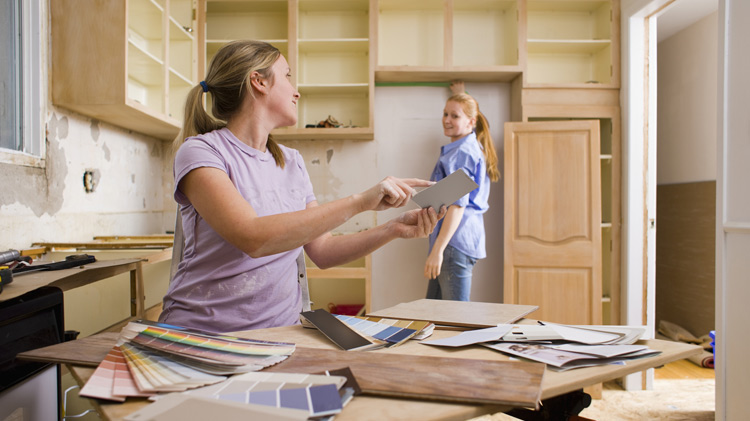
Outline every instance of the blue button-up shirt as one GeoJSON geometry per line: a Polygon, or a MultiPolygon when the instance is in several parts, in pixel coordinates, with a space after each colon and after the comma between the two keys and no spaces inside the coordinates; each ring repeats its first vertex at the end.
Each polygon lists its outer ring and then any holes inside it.
{"type": "MultiPolygon", "coordinates": [[[[463,170],[480,186],[452,204],[465,208],[462,219],[456,231],[448,244],[469,256],[478,259],[486,258],[484,222],[483,215],[489,208],[488,202],[490,190],[490,181],[486,169],[486,163],[482,147],[478,141],[474,132],[465,137],[442,147],[440,156],[431,176],[431,181],[438,181],[459,169],[463,170]]],[[[429,246],[431,251],[444,220],[440,220],[436,228],[429,236],[429,246]]]]}

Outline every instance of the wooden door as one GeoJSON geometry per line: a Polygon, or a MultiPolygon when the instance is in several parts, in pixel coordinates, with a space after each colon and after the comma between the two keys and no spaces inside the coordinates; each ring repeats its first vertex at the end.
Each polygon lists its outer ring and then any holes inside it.
{"type": "Polygon", "coordinates": [[[505,210],[504,301],[508,303],[538,305],[539,309],[531,315],[535,319],[568,324],[601,324],[602,315],[601,292],[601,210],[599,121],[510,122],[505,124],[505,210]]]}

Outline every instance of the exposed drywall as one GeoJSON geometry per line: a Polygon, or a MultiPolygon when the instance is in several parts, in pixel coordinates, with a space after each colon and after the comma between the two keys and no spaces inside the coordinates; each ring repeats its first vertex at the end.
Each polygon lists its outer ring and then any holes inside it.
{"type": "MultiPolygon", "coordinates": [[[[377,143],[369,141],[328,140],[301,140],[283,142],[284,145],[298,150],[302,155],[312,182],[317,201],[321,204],[345,197],[368,189],[379,181],[377,169],[377,143]]],[[[371,212],[365,212],[356,216],[334,230],[334,233],[349,233],[371,228],[375,226],[375,214],[371,212]]]]}
{"type": "Polygon", "coordinates": [[[41,168],[0,164],[0,181],[4,187],[0,191],[0,249],[27,248],[35,242],[70,241],[86,241],[97,235],[129,235],[162,233],[174,225],[174,203],[166,192],[171,189],[171,177],[164,178],[168,157],[168,145],[162,141],[115,127],[48,104],[45,166],[41,168]],[[87,180],[87,171],[91,177],[87,180]]]}
{"type": "Polygon", "coordinates": [[[717,62],[717,12],[714,12],[658,44],[657,151],[657,184],[668,184],[716,180],[716,144],[717,122],[716,110],[717,62]]]}
{"type": "MultiPolygon", "coordinates": [[[[381,178],[390,175],[405,177],[429,178],[439,155],[441,146],[449,142],[443,134],[441,121],[442,111],[449,92],[448,88],[426,87],[377,87],[375,99],[375,140],[377,144],[378,173],[381,178]]],[[[428,282],[423,276],[424,263],[427,256],[428,243],[426,239],[413,240],[397,240],[373,253],[372,308],[376,310],[403,302],[424,298],[428,282]]],[[[492,184],[489,210],[485,215],[488,258],[479,261],[474,268],[471,301],[502,302],[503,244],[503,180],[492,184]]],[[[510,84],[471,83],[466,86],[468,92],[476,98],[482,111],[489,121],[494,144],[502,165],[503,159],[503,123],[510,120],[510,84]]],[[[378,223],[382,223],[399,214],[403,210],[390,210],[378,213],[378,223]]],[[[407,209],[413,209],[416,205],[410,205],[407,209]]]]}

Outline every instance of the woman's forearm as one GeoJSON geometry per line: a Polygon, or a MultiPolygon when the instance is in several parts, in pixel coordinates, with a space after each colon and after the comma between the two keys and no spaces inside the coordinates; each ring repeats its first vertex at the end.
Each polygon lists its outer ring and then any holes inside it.
{"type": "Polygon", "coordinates": [[[340,235],[336,235],[326,234],[310,243],[305,248],[306,252],[317,266],[324,269],[344,264],[353,261],[369,254],[396,238],[398,238],[397,234],[390,228],[388,223],[376,227],[352,234],[340,235]]]}
{"type": "Polygon", "coordinates": [[[441,226],[440,231],[437,236],[433,245],[433,251],[442,254],[456,231],[461,222],[464,211],[465,208],[453,205],[452,204],[449,208],[441,226]]]}

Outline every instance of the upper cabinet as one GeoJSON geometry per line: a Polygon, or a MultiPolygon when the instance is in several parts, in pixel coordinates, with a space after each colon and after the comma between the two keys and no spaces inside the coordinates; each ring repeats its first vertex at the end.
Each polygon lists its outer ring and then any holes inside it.
{"type": "Polygon", "coordinates": [[[515,79],[522,71],[522,60],[519,32],[524,3],[516,0],[420,0],[412,1],[390,0],[372,0],[376,7],[377,45],[377,65],[375,69],[375,79],[380,82],[407,82],[444,81],[452,79],[462,79],[468,81],[498,81],[505,82],[515,79]]]}
{"type": "Polygon", "coordinates": [[[215,52],[223,45],[232,40],[243,39],[263,40],[277,47],[288,60],[292,69],[292,77],[301,95],[298,105],[298,124],[294,127],[281,128],[273,131],[275,139],[373,139],[373,101],[374,83],[371,68],[370,6],[368,0],[338,0],[208,1],[202,0],[199,4],[199,22],[206,26],[198,32],[204,33],[205,57],[200,67],[202,76],[215,52]],[[338,122],[338,127],[315,127],[330,117],[338,122]]]}
{"type": "Polygon", "coordinates": [[[241,39],[265,40],[280,49],[291,65],[293,81],[300,93],[297,126],[273,130],[276,139],[373,139],[375,83],[447,82],[458,78],[470,82],[511,82],[513,86],[513,119],[521,119],[521,91],[552,88],[619,89],[619,0],[122,0],[114,1],[57,0],[50,2],[52,21],[52,97],[55,104],[101,120],[170,141],[177,135],[182,123],[185,94],[202,79],[215,52],[229,41],[241,39]],[[319,127],[325,120],[334,120],[337,127],[319,127]]]}
{"type": "Polygon", "coordinates": [[[526,33],[527,67],[525,75],[524,86],[532,86],[619,87],[619,0],[527,0],[527,28],[526,33]]]}
{"type": "Polygon", "coordinates": [[[196,39],[193,29],[193,0],[133,0],[96,2],[69,0],[56,0],[50,3],[52,26],[52,100],[54,104],[109,123],[165,140],[173,140],[181,128],[186,94],[197,81],[196,39]]]}

